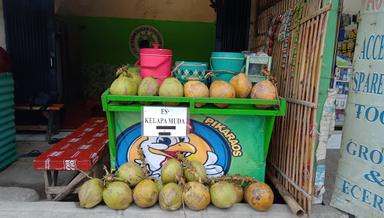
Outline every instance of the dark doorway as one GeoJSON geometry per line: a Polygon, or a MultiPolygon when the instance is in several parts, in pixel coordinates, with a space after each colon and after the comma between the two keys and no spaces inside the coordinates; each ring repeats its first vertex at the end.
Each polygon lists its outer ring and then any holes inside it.
{"type": "MultiPolygon", "coordinates": [[[[51,103],[55,103],[60,100],[60,96],[58,86],[59,82],[56,70],[55,53],[55,33],[54,29],[55,25],[54,16],[54,0],[3,0],[3,8],[7,51],[10,57],[11,65],[10,71],[13,73],[15,88],[16,117],[15,121],[17,125],[42,125],[47,124],[47,119],[41,112],[51,103]]],[[[33,127],[33,130],[40,129],[33,127]]]]}
{"type": "Polygon", "coordinates": [[[249,27],[250,18],[251,0],[215,0],[215,7],[217,12],[216,31],[216,51],[231,52],[240,52],[248,49],[249,27]]]}
{"type": "Polygon", "coordinates": [[[57,75],[55,70],[54,29],[54,0],[3,0],[3,4],[6,38],[7,50],[10,56],[12,64],[12,72],[14,76],[15,84],[15,99],[17,103],[25,103],[33,101],[40,103],[59,100],[57,75]]]}

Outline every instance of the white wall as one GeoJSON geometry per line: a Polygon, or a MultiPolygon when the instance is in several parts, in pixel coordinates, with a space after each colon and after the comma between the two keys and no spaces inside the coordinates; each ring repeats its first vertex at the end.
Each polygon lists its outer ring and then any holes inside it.
{"type": "Polygon", "coordinates": [[[350,14],[357,14],[359,11],[361,7],[361,5],[363,1],[359,0],[344,0],[343,5],[343,13],[350,14]]]}
{"type": "Polygon", "coordinates": [[[6,48],[5,35],[4,23],[3,12],[2,1],[0,0],[0,47],[6,48]]]}

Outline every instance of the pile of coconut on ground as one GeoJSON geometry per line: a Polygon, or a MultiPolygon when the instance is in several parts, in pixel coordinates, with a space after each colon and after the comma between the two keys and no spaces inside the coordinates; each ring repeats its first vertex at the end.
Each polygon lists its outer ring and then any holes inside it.
{"type": "Polygon", "coordinates": [[[126,209],[134,202],[138,206],[142,208],[148,208],[153,206],[158,202],[162,209],[173,211],[185,206],[192,210],[204,210],[211,203],[218,208],[231,208],[235,203],[246,202],[253,208],[259,211],[266,211],[272,206],[274,197],[272,190],[268,185],[253,178],[241,176],[227,176],[208,178],[206,172],[205,167],[197,161],[190,161],[180,155],[175,159],[170,159],[165,162],[161,169],[161,178],[156,179],[147,176],[145,160],[141,165],[134,162],[128,162],[123,165],[114,173],[109,173],[105,167],[106,175],[102,178],[91,178],[81,186],[78,195],[81,207],[86,208],[92,208],[103,202],[111,209],[121,210],[126,209]]]}

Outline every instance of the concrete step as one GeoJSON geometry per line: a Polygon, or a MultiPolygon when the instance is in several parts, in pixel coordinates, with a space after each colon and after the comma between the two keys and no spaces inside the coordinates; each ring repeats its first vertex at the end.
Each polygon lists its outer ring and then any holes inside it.
{"type": "Polygon", "coordinates": [[[39,201],[39,196],[37,192],[34,189],[17,187],[0,187],[0,202],[3,201],[23,202],[32,202],[39,201]]]}
{"type": "MultiPolygon", "coordinates": [[[[79,208],[78,203],[72,202],[59,202],[41,201],[39,202],[16,202],[0,202],[0,217],[15,218],[27,217],[30,218],[49,218],[53,217],[58,218],[65,218],[69,217],[74,218],[86,217],[99,218],[129,217],[160,218],[186,217],[190,218],[199,217],[197,218],[205,217],[240,218],[249,218],[253,217],[262,218],[290,218],[295,217],[286,205],[276,204],[268,212],[258,212],[251,208],[246,204],[237,204],[233,207],[229,209],[218,209],[212,206],[203,211],[192,211],[186,208],[185,210],[181,209],[173,212],[163,210],[157,205],[151,208],[146,209],[142,209],[132,204],[128,209],[117,211],[110,209],[103,205],[98,206],[92,209],[87,209],[79,208]]],[[[310,216],[316,218],[348,218],[348,216],[332,208],[325,206],[315,206],[315,213],[310,216]]]]}

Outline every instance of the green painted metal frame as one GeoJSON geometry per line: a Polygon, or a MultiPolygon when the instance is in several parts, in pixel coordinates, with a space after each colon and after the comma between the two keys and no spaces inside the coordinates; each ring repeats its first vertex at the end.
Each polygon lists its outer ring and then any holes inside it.
{"type": "MultiPolygon", "coordinates": [[[[325,41],[322,60],[320,79],[319,85],[318,100],[318,105],[316,117],[317,126],[317,130],[320,131],[320,123],[322,114],[325,102],[328,95],[328,91],[330,87],[332,75],[332,69],[334,66],[334,54],[336,51],[336,45],[338,21],[339,4],[339,0],[331,0],[332,7],[328,14],[328,20],[325,32],[325,41]]],[[[318,142],[318,138],[317,136],[315,147],[317,150],[318,142]]],[[[326,2],[322,3],[326,5],[326,2]]]]}
{"type": "Polygon", "coordinates": [[[102,103],[102,107],[106,114],[108,122],[108,128],[109,148],[111,163],[111,168],[115,170],[116,148],[116,136],[114,112],[134,112],[141,113],[143,106],[140,102],[150,102],[154,103],[169,102],[176,102],[180,103],[180,106],[187,107],[190,114],[228,115],[243,116],[243,115],[254,116],[264,116],[266,119],[265,131],[264,152],[265,150],[264,158],[266,159],[276,116],[285,116],[286,110],[286,101],[282,97],[277,100],[266,100],[244,99],[207,98],[172,97],[148,96],[119,96],[110,94],[109,90],[107,90],[101,95],[102,103]],[[222,103],[229,104],[228,108],[218,108],[212,105],[210,105],[216,103],[222,103]],[[256,105],[269,105],[273,106],[272,109],[259,109],[254,106],[256,105]],[[206,103],[205,107],[198,108],[194,107],[196,103],[206,103]]]}

